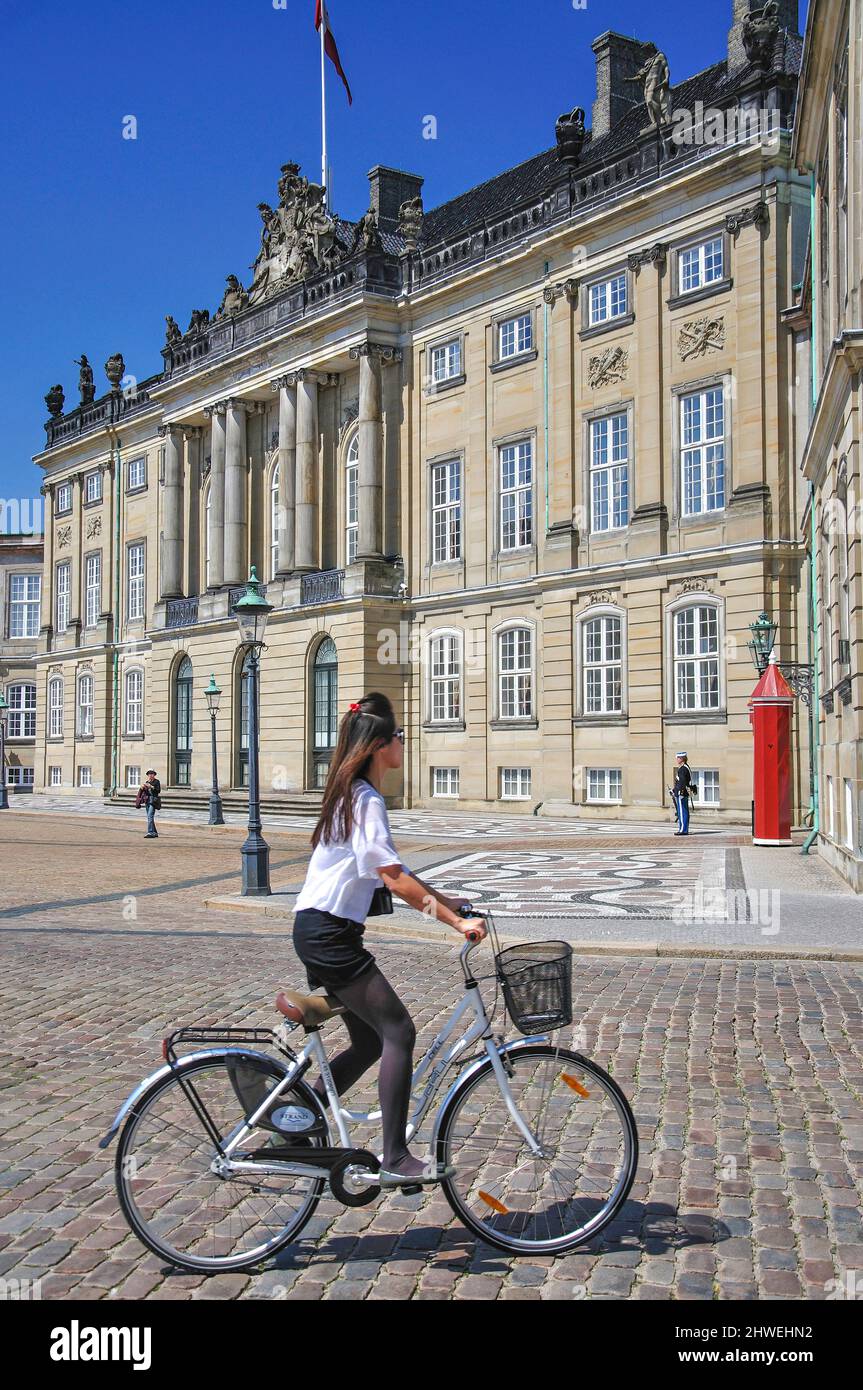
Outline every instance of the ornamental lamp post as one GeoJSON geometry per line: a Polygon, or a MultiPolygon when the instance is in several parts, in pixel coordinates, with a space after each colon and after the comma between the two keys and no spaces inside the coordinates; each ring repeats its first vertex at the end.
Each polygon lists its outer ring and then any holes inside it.
{"type": "Polygon", "coordinates": [[[249,765],[249,809],[247,838],[242,847],[242,896],[270,895],[271,891],[269,879],[269,848],[261,833],[259,781],[259,656],[269,615],[274,610],[262,595],[255,567],[252,566],[245,593],[235,603],[233,611],[238,623],[241,645],[248,653],[244,663],[248,685],[249,765]]]}
{"type": "Polygon", "coordinates": [[[0,809],[9,809],[6,773],[5,744],[6,732],[6,717],[9,707],[1,690],[0,693],[0,809]]]}
{"type": "Polygon", "coordinates": [[[774,646],[777,629],[777,624],[772,621],[766,612],[762,611],[757,620],[749,625],[749,629],[752,634],[752,639],[747,645],[757,670],[762,673],[766,670],[770,660],[770,656],[774,646]]]}
{"type": "Polygon", "coordinates": [[[209,803],[209,825],[223,825],[224,821],[222,803],[219,791],[217,768],[216,716],[218,711],[222,690],[216,685],[214,674],[211,674],[210,684],[205,688],[204,692],[211,720],[211,750],[212,786],[209,803]]]}

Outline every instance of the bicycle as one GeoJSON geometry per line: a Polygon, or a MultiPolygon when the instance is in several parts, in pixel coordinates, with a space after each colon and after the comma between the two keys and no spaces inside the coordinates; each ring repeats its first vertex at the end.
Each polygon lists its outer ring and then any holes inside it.
{"type": "MultiPolygon", "coordinates": [[[[335,1088],[319,1029],[344,1008],[332,997],[285,990],[276,999],[284,1021],[273,1029],[180,1028],[163,1041],[164,1066],[140,1083],[120,1108],[99,1148],[107,1148],[123,1124],[114,1170],[120,1205],[133,1231],[147,1247],[181,1269],[197,1272],[249,1269],[293,1243],[311,1218],[326,1187],[345,1206],[362,1206],[380,1194],[380,1157],[350,1144],[350,1125],[378,1121],[381,1113],[347,1110],[335,1088]],[[314,1062],[323,1077],[328,1101],[325,1108],[304,1078],[314,1062]],[[303,1027],[306,1041],[298,1054],[287,1040],[296,1027],[303,1027]],[[220,1044],[179,1057],[176,1046],[196,1043],[220,1044]],[[284,1061],[251,1047],[265,1042],[275,1046],[284,1061]],[[189,1127],[197,1117],[203,1134],[189,1127]]],[[[594,1239],[620,1211],[634,1179],[639,1154],[635,1119],[621,1088],[602,1068],[581,1054],[552,1042],[549,1033],[571,1022],[571,948],[565,943],[524,943],[501,950],[492,916],[467,907],[463,915],[486,917],[495,948],[495,1003],[490,1016],[467,961],[479,938],[470,932],[459,956],[466,991],[414,1070],[407,1140],[417,1134],[450,1067],[462,1063],[434,1117],[430,1148],[439,1163],[456,1165],[455,1175],[440,1182],[452,1210],[475,1236],[514,1255],[560,1254],[594,1239]],[[508,1012],[525,1036],[509,1042],[491,1032],[501,984],[508,1012]],[[473,1022],[452,1042],[461,1019],[473,1012],[473,1022]]]]}

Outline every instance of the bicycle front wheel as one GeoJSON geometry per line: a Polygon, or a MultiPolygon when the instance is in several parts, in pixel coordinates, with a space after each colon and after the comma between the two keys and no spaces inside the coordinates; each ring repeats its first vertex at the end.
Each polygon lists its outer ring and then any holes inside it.
{"type": "MultiPolygon", "coordinates": [[[[272,1059],[245,1056],[235,1051],[182,1064],[143,1094],[131,1112],[118,1143],[115,1174],[120,1205],[133,1231],[151,1250],[183,1270],[216,1272],[248,1268],[271,1256],[297,1237],[314,1211],[325,1186],[324,1178],[244,1172],[223,1179],[211,1168],[218,1151],[190,1101],[205,1108],[222,1141],[239,1131],[245,1118],[285,1076],[284,1065],[272,1059]]],[[[309,1116],[310,1145],[327,1143],[327,1124],[315,1094],[300,1080],[274,1101],[274,1106],[296,1106],[309,1116]]],[[[234,1156],[248,1159],[279,1160],[279,1149],[293,1140],[268,1126],[253,1129],[234,1156]]]]}
{"type": "Polygon", "coordinates": [[[456,1175],[441,1185],[454,1212],[475,1235],[500,1249],[517,1254],[552,1254],[565,1252],[594,1238],[613,1218],[626,1200],[637,1169],[638,1145],[635,1120],[624,1094],[603,1068],[570,1050],[536,1042],[505,1053],[509,1089],[518,1114],[542,1148],[541,1156],[535,1155],[510,1113],[491,1062],[487,1061],[455,1091],[443,1115],[438,1132],[437,1161],[456,1166],[456,1175]]]}

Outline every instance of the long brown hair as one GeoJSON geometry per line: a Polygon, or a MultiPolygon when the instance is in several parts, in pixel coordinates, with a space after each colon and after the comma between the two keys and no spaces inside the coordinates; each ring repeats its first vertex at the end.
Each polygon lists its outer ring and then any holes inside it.
{"type": "Polygon", "coordinates": [[[321,814],[314,830],[311,842],[313,846],[346,840],[351,834],[353,827],[353,783],[367,775],[373,754],[381,745],[391,741],[396,731],[396,719],[389,697],[372,691],[351,707],[341,720],[338,738],[325,785],[321,814]]]}

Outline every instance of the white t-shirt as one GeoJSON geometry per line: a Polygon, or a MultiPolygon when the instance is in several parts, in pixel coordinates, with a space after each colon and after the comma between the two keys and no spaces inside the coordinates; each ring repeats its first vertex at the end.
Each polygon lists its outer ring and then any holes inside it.
{"type": "Polygon", "coordinates": [[[318,843],[313,852],[304,884],[294,906],[294,911],[314,908],[358,922],[365,920],[375,889],[383,885],[377,868],[395,865],[403,867],[392,841],[384,798],[367,782],[358,779],[353,788],[353,828],[349,839],[340,842],[318,843]]]}

